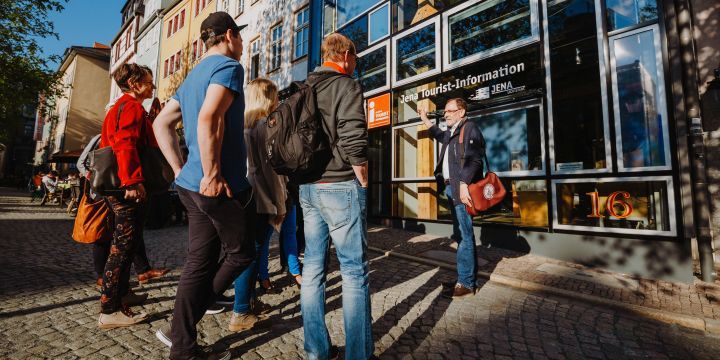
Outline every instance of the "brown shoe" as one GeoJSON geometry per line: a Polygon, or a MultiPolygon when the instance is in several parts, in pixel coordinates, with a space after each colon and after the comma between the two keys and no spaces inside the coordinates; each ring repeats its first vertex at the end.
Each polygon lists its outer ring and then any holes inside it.
{"type": "Polygon", "coordinates": [[[157,278],[161,277],[168,272],[169,272],[169,269],[151,269],[147,271],[138,275],[138,282],[142,284],[147,283],[150,279],[157,278]]]}
{"type": "Polygon", "coordinates": [[[140,305],[146,301],[148,297],[148,293],[142,294],[137,294],[130,290],[126,295],[122,297],[121,302],[123,305],[130,306],[140,305]]]}
{"type": "Polygon", "coordinates": [[[474,289],[470,289],[458,283],[459,284],[456,284],[454,288],[450,289],[448,289],[449,291],[443,293],[442,295],[447,298],[451,298],[455,299],[464,297],[472,295],[474,295],[475,291],[474,289]]]}
{"type": "Polygon", "coordinates": [[[250,329],[254,327],[258,322],[264,319],[254,314],[250,313],[237,313],[233,312],[228,327],[229,331],[237,332],[250,329]]]}
{"type": "Polygon", "coordinates": [[[102,329],[112,329],[114,328],[131,326],[139,323],[143,321],[147,318],[147,314],[141,313],[136,314],[131,311],[128,307],[124,307],[119,311],[117,311],[111,314],[100,314],[98,321],[98,327],[102,329]]]}

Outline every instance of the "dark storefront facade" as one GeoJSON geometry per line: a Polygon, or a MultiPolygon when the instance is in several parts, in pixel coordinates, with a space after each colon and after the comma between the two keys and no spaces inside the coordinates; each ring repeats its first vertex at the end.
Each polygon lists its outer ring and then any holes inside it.
{"type": "Polygon", "coordinates": [[[656,0],[474,0],[470,1],[366,0],[337,0],[324,3],[323,34],[337,31],[350,37],[357,44],[359,56],[357,73],[365,92],[369,121],[371,190],[369,216],[380,222],[449,236],[451,219],[445,195],[438,193],[433,174],[439,147],[417,117],[417,109],[442,110],[448,98],[463,97],[470,105],[469,120],[478,124],[486,139],[490,168],[500,176],[509,192],[500,205],[475,218],[476,232],[482,244],[520,249],[547,256],[649,277],[690,281],[692,275],[691,242],[686,232],[688,207],[680,170],[688,152],[684,141],[678,141],[679,117],[672,105],[678,94],[673,94],[666,27],[672,12],[656,0]]]}

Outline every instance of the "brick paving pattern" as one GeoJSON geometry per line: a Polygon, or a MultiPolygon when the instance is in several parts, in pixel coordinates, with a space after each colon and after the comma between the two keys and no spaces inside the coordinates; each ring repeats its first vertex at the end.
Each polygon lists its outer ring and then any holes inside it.
{"type": "MultiPolygon", "coordinates": [[[[383,359],[620,359],[650,358],[713,359],[720,354],[719,338],[701,332],[651,321],[635,315],[574,300],[518,290],[485,282],[476,296],[452,302],[440,296],[440,282],[453,280],[452,272],[371,252],[371,282],[373,329],[377,356],[383,359]]],[[[185,226],[146,231],[146,242],[152,265],[174,268],[168,276],[138,287],[135,291],[149,293],[150,297],[143,310],[154,314],[148,323],[129,328],[103,331],[96,328],[99,303],[91,261],[91,246],[73,243],[69,236],[73,220],[57,208],[41,208],[22,197],[0,190],[0,343],[0,359],[166,359],[169,351],[154,336],[154,331],[169,321],[177,282],[184,256],[187,232],[185,226]]],[[[277,248],[272,248],[270,260],[272,279],[282,292],[262,295],[261,300],[273,307],[269,324],[249,331],[234,333],[227,330],[228,312],[204,318],[200,324],[200,342],[231,349],[235,359],[303,359],[302,331],[298,300],[299,292],[286,275],[278,273],[277,248]]],[[[333,260],[328,278],[328,324],[333,341],[343,346],[340,274],[333,260]]],[[[371,245],[378,246],[381,238],[391,235],[380,230],[372,233],[371,245]]]]}

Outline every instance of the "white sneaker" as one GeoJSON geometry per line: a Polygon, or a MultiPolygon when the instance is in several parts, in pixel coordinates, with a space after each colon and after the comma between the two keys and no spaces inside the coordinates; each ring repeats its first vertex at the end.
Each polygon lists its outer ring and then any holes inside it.
{"type": "Polygon", "coordinates": [[[212,315],[222,313],[224,310],[225,312],[225,307],[218,304],[213,304],[206,310],[205,314],[208,315],[212,315]]]}
{"type": "Polygon", "coordinates": [[[147,318],[147,313],[141,313],[135,314],[130,311],[128,307],[110,314],[105,314],[101,313],[98,319],[98,327],[102,329],[112,329],[114,328],[131,326],[139,323],[143,321],[147,318]]]}
{"type": "Polygon", "coordinates": [[[159,340],[164,344],[169,347],[173,346],[172,345],[172,342],[170,338],[170,325],[168,324],[158,329],[155,334],[158,339],[159,340]]]}

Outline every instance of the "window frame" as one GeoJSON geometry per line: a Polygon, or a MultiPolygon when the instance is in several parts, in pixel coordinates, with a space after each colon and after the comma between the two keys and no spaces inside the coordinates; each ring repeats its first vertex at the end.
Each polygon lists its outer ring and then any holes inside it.
{"type": "Polygon", "coordinates": [[[262,37],[258,35],[254,39],[250,40],[249,45],[248,57],[249,61],[248,66],[248,77],[249,81],[253,80],[260,77],[261,61],[260,55],[262,53],[260,40],[261,41],[262,37]],[[252,63],[254,55],[258,55],[258,63],[257,70],[258,76],[253,78],[253,72],[252,63]],[[256,52],[253,52],[253,44],[255,43],[259,44],[257,46],[256,52]]]}
{"type": "Polygon", "coordinates": [[[530,37],[510,42],[495,48],[489,49],[466,57],[462,59],[452,61],[450,48],[451,42],[451,34],[449,24],[449,17],[476,5],[480,5],[489,0],[472,0],[454,7],[442,13],[443,37],[443,71],[447,71],[455,69],[471,63],[510,51],[540,41],[539,0],[529,0],[531,33],[530,37]]]}
{"type": "Polygon", "coordinates": [[[386,47],[386,82],[384,86],[364,92],[363,94],[364,98],[367,98],[390,89],[391,79],[390,66],[389,66],[391,58],[390,45],[390,39],[384,39],[386,40],[377,43],[371,46],[367,49],[357,55],[358,59],[366,55],[383,47],[386,47]]]}
{"type": "Polygon", "coordinates": [[[563,230],[602,233],[657,236],[676,237],[678,229],[676,218],[675,199],[675,191],[672,176],[636,176],[632,177],[586,178],[556,179],[551,179],[552,215],[552,226],[554,230],[563,230]],[[604,227],[599,227],[579,225],[571,225],[559,224],[558,216],[557,197],[558,192],[557,185],[569,183],[585,183],[589,182],[608,183],[637,182],[644,183],[654,181],[666,181],[668,220],[670,230],[666,231],[658,230],[646,230],[604,227]]]}
{"type": "Polygon", "coordinates": [[[442,70],[442,59],[441,34],[441,17],[436,15],[415,25],[401,32],[392,37],[392,64],[393,74],[391,82],[392,86],[396,87],[412,83],[413,82],[440,74],[442,70]],[[399,73],[398,69],[397,46],[398,41],[422,29],[431,25],[431,24],[435,26],[435,68],[426,72],[419,74],[400,80],[396,79],[399,73]]]}
{"type": "Polygon", "coordinates": [[[268,68],[267,73],[269,74],[274,72],[278,70],[282,67],[282,47],[283,25],[282,21],[275,24],[269,28],[269,33],[270,39],[268,49],[270,53],[268,64],[268,68]],[[277,66],[273,68],[275,58],[273,54],[274,49],[272,48],[277,45],[278,49],[277,66]],[[278,37],[277,41],[273,41],[274,33],[275,29],[280,29],[280,33],[278,37]]]}
{"type": "MultiPolygon", "coordinates": [[[[412,122],[395,126],[391,126],[390,142],[391,150],[391,174],[390,181],[391,183],[402,182],[420,182],[435,181],[435,176],[421,177],[396,177],[395,171],[396,169],[396,156],[397,150],[395,146],[395,135],[396,131],[411,127],[425,126],[422,122],[412,122]]],[[[433,169],[437,166],[438,158],[439,143],[436,139],[431,137],[433,144],[433,169]]]]}
{"type": "Polygon", "coordinates": [[[293,52],[292,57],[293,61],[301,59],[308,56],[309,52],[310,26],[310,19],[309,6],[304,6],[293,13],[293,20],[294,24],[293,31],[293,52]],[[306,51],[305,53],[299,56],[296,56],[297,48],[297,39],[299,35],[303,30],[307,30],[306,51]],[[303,24],[299,26],[297,22],[297,18],[299,14],[304,12],[308,13],[304,16],[306,20],[303,24]]]}
{"type": "Polygon", "coordinates": [[[237,3],[237,13],[236,17],[244,13],[245,3],[245,1],[243,0],[238,0],[237,3]]]}
{"type": "MultiPolygon", "coordinates": [[[[608,174],[613,172],[613,163],[610,127],[609,123],[610,121],[607,82],[607,71],[606,57],[607,51],[604,40],[605,36],[603,26],[596,24],[602,24],[603,13],[599,0],[594,0],[595,7],[596,33],[599,58],[600,85],[601,91],[601,102],[603,121],[604,142],[605,156],[605,167],[599,169],[595,168],[591,169],[573,170],[557,170],[557,165],[555,155],[555,146],[553,105],[552,86],[550,56],[550,46],[549,41],[543,41],[544,61],[544,65],[546,72],[547,111],[549,159],[550,175],[602,174],[608,174]]],[[[543,23],[548,24],[548,15],[547,1],[543,1],[544,6],[543,17],[543,23]]],[[[549,39],[549,31],[548,26],[543,26],[543,39],[549,39]]]]}
{"type": "MultiPolygon", "coordinates": [[[[547,165],[545,147],[545,132],[544,127],[545,117],[544,113],[545,109],[541,99],[532,99],[528,100],[501,106],[470,112],[467,115],[468,119],[472,117],[479,117],[519,110],[525,110],[537,107],[539,115],[540,141],[540,153],[542,164],[542,168],[538,170],[504,171],[490,170],[501,178],[511,178],[517,180],[516,178],[525,177],[544,176],[546,173],[547,165]]],[[[489,163],[485,165],[489,168],[489,163]]],[[[485,172],[489,169],[485,167],[485,172]]]]}
{"type": "Polygon", "coordinates": [[[368,12],[368,47],[372,47],[373,45],[378,43],[389,37],[392,33],[392,10],[390,7],[390,2],[387,2],[373,9],[368,12]],[[371,40],[371,31],[372,25],[371,18],[373,14],[379,11],[385,7],[389,8],[388,9],[387,23],[388,27],[388,33],[374,41],[371,40]]]}
{"type": "Polygon", "coordinates": [[[665,86],[664,65],[662,57],[663,56],[660,38],[660,30],[658,24],[654,24],[638,28],[608,37],[608,41],[610,61],[610,71],[612,87],[613,112],[614,118],[614,126],[616,134],[615,139],[617,168],[619,173],[633,173],[645,171],[667,171],[672,169],[672,165],[669,128],[669,122],[665,86]],[[629,167],[624,167],[624,160],[622,154],[622,125],[620,121],[620,109],[618,89],[618,84],[615,53],[613,41],[637,35],[649,31],[652,33],[655,52],[656,68],[663,71],[657,71],[657,83],[656,81],[657,101],[656,106],[658,113],[661,117],[661,121],[665,159],[665,165],[657,166],[629,167]]]}

